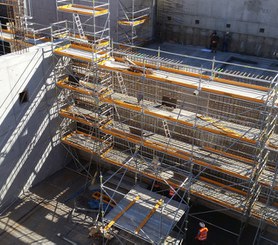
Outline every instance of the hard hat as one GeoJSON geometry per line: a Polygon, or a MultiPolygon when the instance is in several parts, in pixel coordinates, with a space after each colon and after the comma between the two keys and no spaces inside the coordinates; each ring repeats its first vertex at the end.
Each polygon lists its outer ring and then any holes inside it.
{"type": "Polygon", "coordinates": [[[201,228],[205,227],[205,223],[201,222],[199,223],[200,227],[203,227],[201,228]]]}

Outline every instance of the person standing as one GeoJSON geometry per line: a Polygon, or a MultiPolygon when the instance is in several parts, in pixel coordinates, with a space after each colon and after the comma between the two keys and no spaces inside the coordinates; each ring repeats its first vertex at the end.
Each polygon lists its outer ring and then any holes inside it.
{"type": "Polygon", "coordinates": [[[231,35],[228,31],[224,34],[223,41],[223,45],[222,49],[225,53],[226,52],[228,51],[231,40],[231,35]]]}
{"type": "Polygon", "coordinates": [[[194,238],[197,240],[197,244],[204,245],[205,245],[207,238],[208,233],[208,229],[203,222],[201,222],[200,223],[199,222],[200,228],[196,237],[194,238]]]}
{"type": "Polygon", "coordinates": [[[210,40],[210,48],[212,53],[216,53],[217,48],[219,40],[219,36],[218,38],[217,34],[215,30],[211,35],[210,40]]]}

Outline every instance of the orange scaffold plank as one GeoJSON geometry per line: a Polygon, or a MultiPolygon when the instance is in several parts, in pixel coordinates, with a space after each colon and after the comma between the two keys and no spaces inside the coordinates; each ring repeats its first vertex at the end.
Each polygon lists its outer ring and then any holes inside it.
{"type": "Polygon", "coordinates": [[[96,62],[102,59],[108,59],[110,55],[110,54],[103,51],[101,52],[96,52],[96,56],[93,60],[93,54],[94,50],[91,48],[80,45],[73,44],[69,44],[55,49],[54,52],[56,54],[61,56],[65,56],[71,58],[87,62],[96,62]],[[87,52],[87,57],[86,57],[83,55],[75,53],[74,50],[84,51],[87,52]],[[71,52],[67,52],[70,48],[71,52]]]}
{"type": "MultiPolygon", "coordinates": [[[[250,88],[263,91],[269,91],[270,89],[265,87],[251,84],[248,84],[241,82],[225,79],[216,77],[211,78],[210,76],[196,73],[186,71],[182,70],[177,70],[177,69],[160,66],[159,69],[161,70],[170,72],[178,74],[201,78],[207,80],[212,80],[217,82],[229,84],[243,87],[250,88]]],[[[134,61],[135,64],[139,66],[144,66],[147,68],[157,69],[157,67],[156,65],[148,64],[136,61],[134,61]]],[[[115,57],[115,60],[122,62],[124,62],[124,58],[115,57]]]]}
{"type": "Polygon", "coordinates": [[[64,78],[66,79],[59,80],[56,84],[58,87],[67,89],[83,94],[88,95],[92,95],[94,94],[93,91],[89,90],[90,89],[83,88],[79,86],[68,83],[68,78],[64,78]]]}
{"type": "MultiPolygon", "coordinates": [[[[188,84],[177,81],[172,80],[174,79],[168,78],[163,78],[159,77],[154,74],[146,74],[135,72],[130,71],[126,69],[121,68],[117,68],[109,66],[108,66],[104,63],[103,63],[99,65],[99,67],[107,70],[121,72],[125,74],[140,77],[145,77],[145,78],[157,81],[164,83],[185,87],[193,89],[198,89],[198,85],[188,84]]],[[[245,101],[250,101],[262,104],[266,102],[262,99],[259,99],[237,94],[236,93],[224,92],[219,90],[208,88],[203,87],[202,90],[203,91],[226,96],[238,99],[247,100],[245,101]]]]}
{"type": "Polygon", "coordinates": [[[219,150],[214,149],[210,147],[204,147],[203,149],[207,151],[212,152],[217,154],[222,155],[226,157],[230,157],[229,158],[237,160],[251,164],[255,164],[257,163],[253,160],[243,157],[239,156],[229,153],[219,150]]]}
{"type": "Polygon", "coordinates": [[[131,21],[133,20],[120,20],[119,19],[118,24],[126,26],[132,26],[134,27],[142,24],[146,22],[148,18],[149,17],[145,17],[137,20],[131,21]]]}
{"type": "MultiPolygon", "coordinates": [[[[121,100],[113,99],[109,97],[101,97],[101,101],[111,104],[113,104],[121,107],[124,108],[139,112],[143,112],[144,114],[164,119],[191,127],[192,127],[196,126],[192,123],[184,120],[177,119],[173,117],[165,115],[152,111],[148,110],[147,108],[143,108],[143,107],[139,105],[135,105],[128,103],[125,102],[121,100]]],[[[239,139],[239,140],[254,144],[256,143],[256,140],[250,139],[239,134],[221,130],[213,129],[208,127],[197,125],[196,127],[202,130],[203,130],[217,134],[231,137],[232,138],[239,139]]]]}
{"type": "Polygon", "coordinates": [[[163,201],[161,198],[160,201],[159,199],[153,208],[139,225],[135,230],[135,234],[138,234],[139,232],[148,221],[153,215],[160,206],[162,206],[163,202],[163,201]]]}
{"type": "Polygon", "coordinates": [[[213,119],[213,118],[197,115],[197,117],[211,124],[215,127],[219,129],[223,132],[223,134],[234,138],[241,139],[250,143],[255,144],[256,144],[257,141],[252,139],[248,139],[248,138],[243,136],[243,135],[236,132],[236,131],[229,128],[227,128],[229,127],[222,124],[224,123],[218,123],[217,120],[213,119]]]}
{"type": "MultiPolygon", "coordinates": [[[[75,135],[80,135],[87,138],[88,140],[98,142],[103,142],[103,140],[95,137],[93,136],[77,130],[71,133],[70,133],[62,138],[62,142],[73,147],[92,154],[94,155],[99,153],[95,151],[90,148],[72,141],[70,138],[75,135]]],[[[107,144],[101,151],[101,153],[103,153],[110,149],[110,145],[107,144]]]]}
{"type": "Polygon", "coordinates": [[[113,226],[122,215],[124,215],[124,213],[128,211],[140,198],[140,196],[136,196],[122,211],[115,216],[115,218],[111,221],[110,221],[108,225],[104,227],[104,230],[107,231],[113,226]]]}
{"type": "Polygon", "coordinates": [[[78,83],[71,82],[67,79],[69,78],[67,76],[66,78],[59,80],[56,84],[58,87],[71,90],[82,94],[89,95],[102,96],[106,96],[112,92],[112,91],[107,89],[107,87],[96,84],[90,82],[86,82],[80,79],[78,83]]]}
{"type": "Polygon", "coordinates": [[[63,5],[58,7],[57,9],[62,12],[73,13],[84,15],[93,16],[99,16],[101,15],[108,14],[109,10],[105,8],[95,8],[83,5],[75,4],[70,4],[66,5],[63,5]]]}
{"type": "Polygon", "coordinates": [[[65,108],[60,110],[59,113],[62,116],[84,124],[92,127],[97,126],[98,123],[92,121],[97,121],[97,118],[89,117],[88,115],[84,115],[69,111],[71,106],[69,106],[65,108]]]}

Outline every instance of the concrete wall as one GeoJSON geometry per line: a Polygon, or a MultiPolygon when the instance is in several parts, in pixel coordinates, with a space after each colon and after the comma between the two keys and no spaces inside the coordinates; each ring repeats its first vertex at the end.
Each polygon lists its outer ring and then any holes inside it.
{"type": "Polygon", "coordinates": [[[56,1],[57,0],[46,0],[48,1],[42,0],[28,0],[30,4],[29,5],[31,10],[30,13],[33,17],[34,18],[30,21],[37,23],[48,26],[50,24],[57,21],[56,1]]]}
{"type": "Polygon", "coordinates": [[[236,0],[232,1],[228,0],[169,0],[165,1],[157,1],[158,7],[157,23],[158,27],[157,36],[163,40],[172,41],[185,44],[198,45],[208,47],[209,43],[209,37],[213,30],[217,31],[221,40],[226,31],[230,32],[232,36],[232,40],[229,49],[233,51],[256,55],[272,57],[274,51],[278,51],[278,21],[277,17],[278,7],[277,0],[236,0]]]}
{"type": "Polygon", "coordinates": [[[64,166],[66,159],[64,150],[59,143],[58,127],[60,122],[57,114],[56,91],[53,74],[53,67],[52,52],[49,44],[45,44],[40,47],[33,47],[27,52],[23,54],[9,54],[0,57],[0,61],[1,65],[0,70],[1,75],[0,80],[1,87],[0,94],[0,211],[13,200],[24,190],[37,183],[64,166]],[[23,103],[19,102],[19,94],[23,91],[28,91],[28,101],[23,103]]]}

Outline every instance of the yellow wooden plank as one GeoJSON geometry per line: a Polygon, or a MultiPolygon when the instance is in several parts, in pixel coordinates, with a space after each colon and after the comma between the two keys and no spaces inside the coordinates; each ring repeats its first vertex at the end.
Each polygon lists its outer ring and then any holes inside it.
{"type": "Polygon", "coordinates": [[[191,154],[185,151],[179,150],[178,148],[169,146],[165,144],[156,142],[150,140],[146,140],[138,136],[133,135],[117,129],[113,128],[114,129],[110,129],[103,127],[100,129],[105,133],[109,134],[122,139],[127,140],[133,143],[137,144],[141,144],[146,147],[174,156],[178,158],[186,160],[190,160],[195,163],[201,166],[210,168],[223,173],[236,177],[243,179],[249,179],[249,177],[245,176],[229,170],[222,169],[222,168],[200,160],[192,158],[191,154]]]}
{"type": "MultiPolygon", "coordinates": [[[[165,66],[160,66],[159,69],[165,71],[183,75],[187,75],[193,77],[197,77],[208,80],[212,80],[217,82],[229,84],[237,86],[249,88],[264,91],[268,91],[271,89],[266,87],[265,87],[257,85],[247,84],[245,83],[232,80],[220,78],[217,77],[211,78],[211,76],[207,75],[200,74],[186,71],[182,70],[178,70],[173,68],[163,67],[165,66]]],[[[150,68],[157,69],[157,65],[142,63],[144,62],[133,61],[139,66],[145,66],[146,68],[150,68]]],[[[124,58],[116,57],[115,56],[115,60],[118,61],[124,62],[124,58]]]]}
{"type": "Polygon", "coordinates": [[[163,202],[163,201],[164,200],[160,199],[153,208],[139,225],[135,230],[135,234],[138,234],[139,232],[145,225],[153,215],[160,206],[162,206],[163,202]]]}
{"type": "MultiPolygon", "coordinates": [[[[123,167],[135,173],[139,173],[147,177],[162,183],[165,183],[165,178],[163,178],[160,176],[155,174],[155,172],[148,172],[143,170],[139,170],[138,168],[131,166],[127,165],[129,164],[124,164],[121,162],[116,161],[111,159],[105,156],[109,153],[108,152],[112,150],[113,149],[112,147],[100,156],[106,162],[116,166],[123,167]]],[[[172,181],[178,181],[174,178],[171,179],[167,179],[168,184],[175,188],[179,188],[183,189],[183,187],[180,187],[180,184],[172,181]]],[[[187,176],[183,176],[185,180],[186,177],[187,176]]],[[[180,172],[179,175],[181,176],[180,172]]]]}
{"type": "Polygon", "coordinates": [[[118,24],[126,26],[137,26],[146,22],[147,18],[145,18],[138,20],[134,21],[122,20],[118,21],[118,24]]]}
{"type": "Polygon", "coordinates": [[[108,231],[117,221],[122,215],[136,203],[140,198],[140,196],[136,196],[133,200],[133,201],[130,202],[121,212],[117,214],[113,220],[109,222],[109,224],[104,227],[104,231],[108,231]]]}

